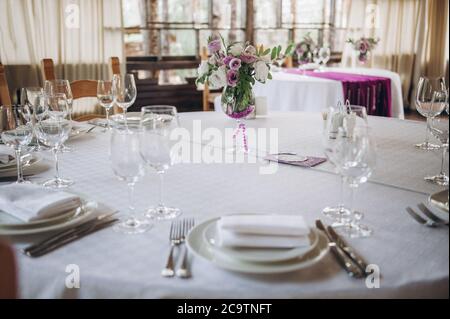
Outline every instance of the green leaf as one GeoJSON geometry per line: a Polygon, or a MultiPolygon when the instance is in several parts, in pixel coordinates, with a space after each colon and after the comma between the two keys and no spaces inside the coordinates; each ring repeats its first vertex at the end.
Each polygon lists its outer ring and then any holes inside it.
{"type": "Polygon", "coordinates": [[[271,50],[269,47],[268,49],[267,49],[263,52],[261,56],[265,56],[269,54],[271,50]]]}
{"type": "Polygon", "coordinates": [[[287,48],[286,47],[285,54],[283,55],[288,56],[292,55],[294,46],[294,43],[290,43],[287,48]]]}
{"type": "Polygon", "coordinates": [[[276,57],[279,57],[282,50],[282,47],[279,45],[277,49],[277,52],[276,57]]]}
{"type": "Polygon", "coordinates": [[[268,79],[271,80],[273,79],[271,78],[273,78],[271,73],[268,74],[268,79]]]}
{"type": "Polygon", "coordinates": [[[271,55],[271,59],[274,60],[277,56],[277,49],[275,46],[272,50],[271,55]]]}

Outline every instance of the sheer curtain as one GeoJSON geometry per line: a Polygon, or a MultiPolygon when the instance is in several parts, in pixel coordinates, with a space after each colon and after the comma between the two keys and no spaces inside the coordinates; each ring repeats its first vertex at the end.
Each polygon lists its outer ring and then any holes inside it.
{"type": "Polygon", "coordinates": [[[122,17],[121,0],[1,0],[0,5],[0,60],[6,66],[10,90],[14,91],[18,88],[25,86],[41,84],[40,64],[41,58],[52,58],[55,64],[57,76],[68,80],[83,79],[99,79],[108,77],[108,70],[107,65],[109,57],[114,56],[123,57],[122,17]]]}
{"type": "MultiPolygon", "coordinates": [[[[369,36],[380,38],[380,42],[373,53],[372,67],[387,69],[399,73],[402,81],[402,87],[405,104],[414,109],[414,93],[418,79],[420,75],[437,76],[446,74],[446,59],[445,45],[448,34],[448,0],[347,0],[343,2],[346,25],[349,37],[369,36]]],[[[352,48],[347,44],[343,56],[343,66],[351,65],[352,48]]]]}

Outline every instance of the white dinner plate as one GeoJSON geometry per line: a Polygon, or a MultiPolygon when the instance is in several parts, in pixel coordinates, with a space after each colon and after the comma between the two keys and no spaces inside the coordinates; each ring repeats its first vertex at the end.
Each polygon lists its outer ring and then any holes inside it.
{"type": "MultiPolygon", "coordinates": [[[[24,175],[32,175],[37,173],[38,172],[42,171],[43,168],[41,164],[42,160],[43,159],[41,155],[36,154],[32,154],[30,159],[23,167],[23,171],[24,175]]],[[[0,178],[3,177],[13,177],[17,175],[17,170],[16,166],[15,166],[4,169],[0,169],[0,178]]],[[[46,167],[45,167],[46,170],[48,168],[46,167]]]]}
{"type": "MultiPolygon", "coordinates": [[[[48,219],[39,224],[38,222],[31,226],[25,226],[29,223],[23,223],[21,227],[0,227],[0,236],[8,236],[29,235],[53,231],[63,229],[75,225],[84,220],[90,217],[97,208],[97,203],[93,202],[89,202],[84,205],[85,208],[77,212],[70,217],[64,214],[66,218],[62,218],[61,215],[59,219],[48,219]]],[[[2,212],[0,212],[0,221],[7,222],[15,221],[18,224],[18,220],[13,217],[12,216],[2,212]]],[[[6,223],[2,225],[6,226],[6,223]]]]}
{"type": "Polygon", "coordinates": [[[189,249],[193,254],[221,268],[232,271],[244,273],[259,274],[270,274],[291,272],[313,266],[326,255],[329,249],[326,237],[321,233],[317,231],[318,243],[316,247],[307,253],[300,257],[284,261],[269,263],[254,263],[232,258],[226,258],[220,255],[215,254],[213,248],[205,239],[204,232],[211,224],[218,221],[218,217],[204,222],[193,228],[188,235],[186,242],[189,249]]]}
{"type": "Polygon", "coordinates": [[[449,213],[449,193],[448,189],[443,191],[430,195],[428,199],[429,203],[433,206],[438,208],[442,211],[448,213],[449,213]]]}
{"type": "Polygon", "coordinates": [[[218,225],[217,220],[205,228],[204,235],[205,241],[211,245],[215,254],[219,254],[223,257],[227,257],[250,262],[276,262],[283,261],[302,256],[315,248],[318,243],[318,236],[316,231],[312,229],[308,236],[309,236],[309,244],[308,246],[285,249],[273,248],[249,248],[227,247],[221,247],[217,245],[219,241],[218,225]]]}

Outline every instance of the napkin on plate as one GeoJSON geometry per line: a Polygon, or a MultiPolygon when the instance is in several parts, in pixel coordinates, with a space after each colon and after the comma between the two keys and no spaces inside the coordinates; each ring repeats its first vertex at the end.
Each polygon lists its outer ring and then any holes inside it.
{"type": "Polygon", "coordinates": [[[77,196],[69,193],[50,190],[37,185],[23,184],[9,184],[11,185],[0,186],[0,210],[5,212],[26,222],[33,221],[55,217],[63,213],[68,212],[81,206],[81,199],[77,196]]]}
{"type": "Polygon", "coordinates": [[[267,248],[290,248],[309,245],[309,229],[302,216],[286,215],[233,215],[222,217],[218,223],[219,246],[267,248]]]}
{"type": "Polygon", "coordinates": [[[8,164],[15,159],[14,158],[14,157],[8,154],[0,154],[0,165],[4,165],[8,164]]]}

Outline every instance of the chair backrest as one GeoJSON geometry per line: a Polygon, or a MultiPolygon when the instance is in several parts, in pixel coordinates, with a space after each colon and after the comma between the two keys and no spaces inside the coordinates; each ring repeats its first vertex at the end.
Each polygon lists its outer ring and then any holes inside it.
{"type": "MultiPolygon", "coordinates": [[[[209,102],[210,96],[209,98],[210,92],[209,87],[207,83],[205,83],[204,86],[203,90],[202,99],[203,111],[210,111],[209,102]]],[[[208,60],[209,56],[208,55],[208,51],[206,47],[203,47],[200,54],[201,60],[204,61],[208,60]]]]}
{"type": "Polygon", "coordinates": [[[11,99],[9,91],[8,83],[7,83],[5,71],[4,67],[0,62],[0,105],[11,105],[11,99]]]}
{"type": "Polygon", "coordinates": [[[44,81],[48,80],[49,81],[54,80],[56,79],[55,72],[54,63],[52,59],[45,58],[47,59],[41,59],[41,68],[42,76],[44,81]]]}
{"type": "Polygon", "coordinates": [[[13,299],[18,297],[17,273],[17,269],[16,264],[14,253],[10,246],[4,242],[0,241],[0,265],[1,269],[0,274],[0,299],[13,299]]]}

